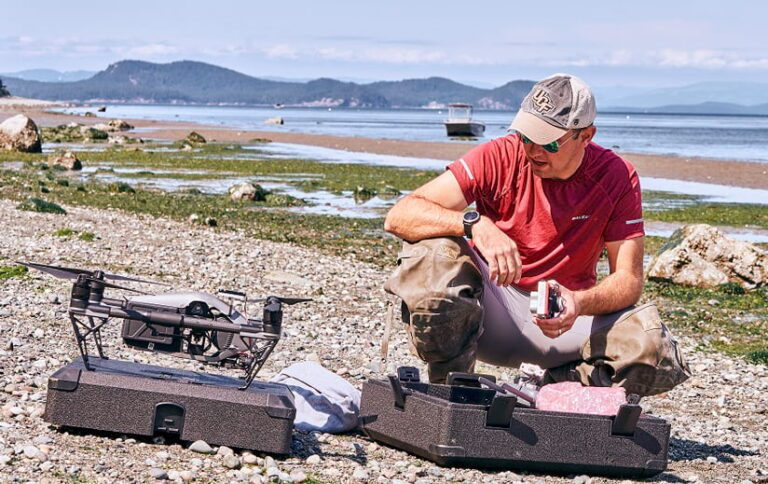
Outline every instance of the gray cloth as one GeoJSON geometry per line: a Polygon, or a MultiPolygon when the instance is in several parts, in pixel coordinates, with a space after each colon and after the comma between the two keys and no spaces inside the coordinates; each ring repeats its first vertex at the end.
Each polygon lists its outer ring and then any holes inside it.
{"type": "Polygon", "coordinates": [[[302,431],[319,431],[331,433],[339,433],[351,430],[357,427],[360,404],[361,392],[341,377],[316,363],[308,361],[294,364],[283,370],[270,380],[274,382],[284,384],[291,390],[295,397],[296,415],[294,423],[295,428],[302,431]]]}

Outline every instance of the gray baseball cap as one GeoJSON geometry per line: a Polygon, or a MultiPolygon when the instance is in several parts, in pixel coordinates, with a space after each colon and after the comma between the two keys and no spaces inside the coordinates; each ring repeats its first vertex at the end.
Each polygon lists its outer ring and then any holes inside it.
{"type": "Polygon", "coordinates": [[[520,132],[533,142],[539,144],[547,144],[560,138],[569,130],[587,127],[593,124],[596,114],[595,100],[591,90],[583,80],[575,76],[564,74],[555,74],[536,83],[524,99],[518,112],[508,129],[520,132]]]}

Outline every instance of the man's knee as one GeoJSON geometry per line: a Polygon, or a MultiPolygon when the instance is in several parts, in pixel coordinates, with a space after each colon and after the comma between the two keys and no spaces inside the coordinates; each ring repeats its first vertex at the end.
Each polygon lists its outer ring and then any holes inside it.
{"type": "Polygon", "coordinates": [[[550,381],[559,381],[567,379],[579,379],[583,384],[599,386],[616,385],[625,387],[628,393],[635,393],[642,396],[659,394],[669,390],[690,377],[690,372],[678,344],[668,329],[662,322],[655,306],[650,304],[628,310],[611,325],[592,334],[582,350],[583,361],[549,370],[550,381]]]}
{"type": "Polygon", "coordinates": [[[482,293],[482,276],[472,260],[471,249],[463,239],[450,237],[424,240],[413,244],[406,242],[398,257],[398,266],[384,287],[387,291],[400,297],[403,301],[403,318],[407,326],[409,343],[412,351],[430,365],[430,381],[441,381],[449,371],[470,371],[474,365],[477,341],[481,333],[482,311],[480,300],[482,293]]]}

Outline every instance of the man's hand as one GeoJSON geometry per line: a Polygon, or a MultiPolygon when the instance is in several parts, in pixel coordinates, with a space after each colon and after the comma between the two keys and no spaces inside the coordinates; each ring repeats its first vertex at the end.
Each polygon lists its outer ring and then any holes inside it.
{"type": "Polygon", "coordinates": [[[562,311],[558,316],[548,319],[533,318],[534,322],[538,325],[546,336],[553,339],[558,337],[570,329],[574,325],[576,318],[580,315],[580,311],[576,293],[564,287],[560,286],[560,295],[564,307],[562,311]]]}
{"type": "Polygon", "coordinates": [[[491,220],[484,216],[472,228],[472,239],[477,250],[481,253],[488,263],[490,280],[494,282],[499,286],[506,286],[519,281],[522,273],[522,267],[521,260],[516,243],[496,226],[491,220]]]}

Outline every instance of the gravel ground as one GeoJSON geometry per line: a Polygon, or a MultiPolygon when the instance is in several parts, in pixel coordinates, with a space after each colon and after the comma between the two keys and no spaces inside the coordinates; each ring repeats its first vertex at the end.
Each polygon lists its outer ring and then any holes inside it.
{"type": "MultiPolygon", "coordinates": [[[[19,260],[108,270],[168,282],[176,288],[211,292],[221,288],[244,290],[250,294],[310,295],[315,301],[287,308],[283,339],[259,376],[266,379],[293,362],[314,359],[359,387],[366,377],[381,377],[400,365],[423,366],[408,354],[403,332],[395,332],[390,345],[390,359],[383,364],[378,357],[387,299],[381,288],[387,273],[373,266],[291,245],[256,240],[241,234],[121,213],[68,207],[68,216],[21,212],[12,202],[0,201],[0,266],[19,260]],[[60,228],[93,232],[97,239],[91,242],[52,235],[60,228]]],[[[158,444],[147,438],[59,431],[42,421],[48,375],[78,355],[65,312],[69,283],[32,272],[28,277],[0,280],[0,407],[0,480],[12,482],[151,482],[164,479],[201,482],[270,482],[274,481],[431,483],[448,482],[613,482],[602,477],[566,476],[444,468],[375,443],[360,434],[335,435],[295,432],[291,457],[277,459],[219,447],[214,454],[201,454],[181,445],[158,444]]],[[[644,409],[673,423],[669,470],[650,481],[675,482],[768,482],[768,368],[723,356],[695,351],[696,340],[682,338],[695,378],[665,396],[644,399],[644,409]]],[[[105,330],[106,353],[111,357],[193,369],[199,368],[182,360],[127,349],[118,342],[119,323],[105,330]]],[[[510,378],[509,371],[492,369],[500,378],[510,378]]]]}

